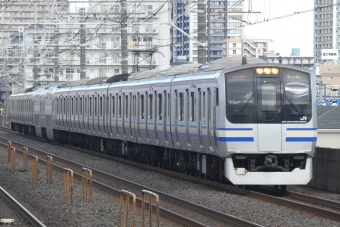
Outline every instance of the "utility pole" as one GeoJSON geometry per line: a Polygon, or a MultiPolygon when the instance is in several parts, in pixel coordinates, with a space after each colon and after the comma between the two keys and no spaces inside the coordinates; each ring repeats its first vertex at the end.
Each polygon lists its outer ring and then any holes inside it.
{"type": "MultiPolygon", "coordinates": [[[[54,50],[55,54],[54,55],[54,81],[59,81],[60,68],[59,53],[59,29],[56,27],[55,29],[53,39],[54,37],[54,44],[56,44],[56,46],[54,50]]],[[[52,18],[52,11],[51,13],[51,20],[52,18]]],[[[58,16],[57,19],[58,20],[58,16]]],[[[58,23],[58,21],[56,22],[58,23]]]]}
{"type": "Polygon", "coordinates": [[[85,49],[85,45],[81,45],[86,43],[85,35],[86,37],[85,27],[84,29],[85,25],[86,24],[82,25],[81,24],[82,28],[80,30],[80,63],[80,79],[86,79],[86,58],[85,49]]]}
{"type": "Polygon", "coordinates": [[[122,74],[128,73],[128,59],[127,40],[127,5],[126,0],[121,0],[121,54],[122,74]]]}
{"type": "Polygon", "coordinates": [[[206,7],[205,0],[198,0],[197,8],[198,10],[197,16],[198,18],[198,35],[197,39],[200,43],[199,42],[198,45],[198,63],[202,64],[206,64],[206,56],[207,54],[206,45],[204,46],[200,44],[201,43],[205,44],[206,44],[207,40],[206,35],[207,37],[206,30],[207,24],[206,11],[206,7]]]}

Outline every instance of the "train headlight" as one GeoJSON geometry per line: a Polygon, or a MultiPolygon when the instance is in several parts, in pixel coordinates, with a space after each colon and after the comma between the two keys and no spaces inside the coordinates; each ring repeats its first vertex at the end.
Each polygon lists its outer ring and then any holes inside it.
{"type": "Polygon", "coordinates": [[[271,68],[265,68],[263,69],[265,74],[271,74],[271,68]]]}
{"type": "Polygon", "coordinates": [[[259,74],[265,74],[269,75],[267,74],[272,74],[276,75],[279,74],[279,69],[277,68],[256,68],[256,73],[259,74]]]}
{"type": "Polygon", "coordinates": [[[272,73],[273,74],[279,74],[279,69],[277,68],[273,68],[271,69],[272,73]]]}
{"type": "Polygon", "coordinates": [[[256,73],[259,74],[263,74],[264,70],[263,72],[263,68],[256,68],[256,73]]]}

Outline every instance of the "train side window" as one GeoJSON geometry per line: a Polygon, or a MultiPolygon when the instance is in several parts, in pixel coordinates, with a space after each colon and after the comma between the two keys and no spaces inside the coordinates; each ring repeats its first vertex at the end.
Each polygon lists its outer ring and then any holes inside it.
{"type": "Polygon", "coordinates": [[[153,94],[149,94],[149,119],[152,119],[153,113],[153,94]]]}
{"type": "Polygon", "coordinates": [[[205,116],[206,102],[206,94],[204,90],[203,92],[203,103],[202,101],[203,105],[203,111],[202,116],[203,120],[205,120],[205,116]]]}
{"type": "Polygon", "coordinates": [[[103,115],[103,99],[101,96],[99,99],[99,116],[102,117],[103,115]]]}
{"type": "Polygon", "coordinates": [[[168,107],[167,112],[167,117],[169,120],[170,116],[170,104],[171,106],[170,98],[170,94],[169,92],[167,99],[167,109],[168,107]]]}
{"type": "Polygon", "coordinates": [[[92,116],[92,97],[90,97],[89,100],[89,116],[92,116]]]}
{"type": "Polygon", "coordinates": [[[179,94],[179,120],[182,121],[184,120],[184,94],[185,93],[181,92],[179,94]]]}
{"type": "MultiPolygon", "coordinates": [[[[107,95],[105,103],[106,117],[110,116],[109,109],[110,111],[109,107],[110,97],[108,96],[107,95]]],[[[104,96],[105,98],[105,95],[104,96]]]]}
{"type": "Polygon", "coordinates": [[[133,95],[133,105],[132,103],[133,111],[133,118],[135,118],[136,114],[136,95],[133,95]]]}
{"type": "Polygon", "coordinates": [[[56,114],[59,114],[59,100],[60,99],[56,98],[56,114]]]}
{"type": "Polygon", "coordinates": [[[196,99],[195,92],[191,92],[190,94],[191,104],[191,121],[194,122],[195,122],[196,114],[196,99]]]}
{"type": "Polygon", "coordinates": [[[119,98],[118,103],[118,117],[121,117],[122,107],[122,102],[121,97],[123,96],[119,95],[118,98],[119,98]]]}
{"type": "Polygon", "coordinates": [[[79,99],[80,104],[79,107],[79,114],[82,115],[83,113],[83,99],[81,96],[79,99]]]}
{"type": "Polygon", "coordinates": [[[94,105],[95,107],[94,112],[94,116],[97,116],[98,114],[98,100],[96,96],[94,99],[94,105]]]}
{"type": "Polygon", "coordinates": [[[125,97],[125,118],[128,118],[128,107],[129,107],[128,103],[129,99],[127,94],[125,97]]]}
{"type": "Polygon", "coordinates": [[[78,115],[78,98],[75,98],[75,115],[78,115]]]}
{"type": "Polygon", "coordinates": [[[85,97],[84,104],[84,115],[86,116],[88,113],[88,97],[85,97]]]}
{"type": "Polygon", "coordinates": [[[71,115],[73,115],[73,108],[74,104],[73,101],[73,97],[71,100],[71,115]]]}
{"type": "Polygon", "coordinates": [[[162,120],[162,95],[160,92],[158,95],[158,119],[161,120],[162,120]]]}
{"type": "Polygon", "coordinates": [[[217,107],[219,104],[219,95],[218,88],[216,88],[215,91],[216,105],[217,107]]]}
{"type": "Polygon", "coordinates": [[[112,96],[112,117],[115,117],[115,96],[112,96]]]}
{"type": "Polygon", "coordinates": [[[145,104],[144,99],[144,95],[142,95],[144,94],[140,95],[141,101],[141,107],[140,118],[143,119],[144,119],[144,102],[145,104]]]}

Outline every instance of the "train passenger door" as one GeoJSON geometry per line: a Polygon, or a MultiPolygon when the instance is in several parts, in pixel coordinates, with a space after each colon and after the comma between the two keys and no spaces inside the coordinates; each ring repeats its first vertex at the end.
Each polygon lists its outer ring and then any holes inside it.
{"type": "Polygon", "coordinates": [[[189,104],[188,102],[189,108],[189,116],[188,121],[189,139],[191,146],[194,150],[200,150],[200,136],[199,119],[200,121],[199,104],[197,94],[197,89],[195,88],[193,89],[189,89],[189,104]]]}
{"type": "Polygon", "coordinates": [[[202,88],[201,91],[201,118],[200,122],[201,122],[200,126],[201,142],[205,151],[206,152],[210,152],[212,148],[211,138],[210,134],[211,130],[211,126],[210,122],[211,118],[211,94],[210,89],[204,88],[202,88]]]}
{"type": "Polygon", "coordinates": [[[258,141],[259,151],[268,151],[270,152],[281,151],[281,132],[282,134],[281,125],[281,83],[280,78],[257,78],[258,114],[258,141]],[[271,130],[267,130],[269,126],[271,130]]]}

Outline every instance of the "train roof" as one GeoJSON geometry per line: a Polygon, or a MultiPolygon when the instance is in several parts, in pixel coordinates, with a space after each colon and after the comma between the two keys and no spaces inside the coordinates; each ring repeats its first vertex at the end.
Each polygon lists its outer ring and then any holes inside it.
{"type": "Polygon", "coordinates": [[[161,77],[172,76],[181,74],[185,74],[189,73],[198,72],[199,68],[202,64],[196,63],[185,63],[187,64],[183,64],[171,67],[165,70],[155,69],[143,71],[132,75],[129,79],[131,80],[148,79],[154,77],[161,77]]]}
{"type": "Polygon", "coordinates": [[[60,85],[59,88],[70,87],[80,86],[85,85],[90,85],[97,84],[101,83],[107,79],[107,77],[99,77],[91,79],[86,79],[73,81],[67,82],[63,84],[60,85]]]}
{"type": "MultiPolygon", "coordinates": [[[[223,69],[233,67],[242,65],[242,56],[238,56],[234,57],[222,58],[207,64],[203,65],[200,67],[200,71],[211,71],[223,69]]],[[[268,63],[267,61],[254,57],[246,57],[246,64],[264,63],[268,63]]]]}

